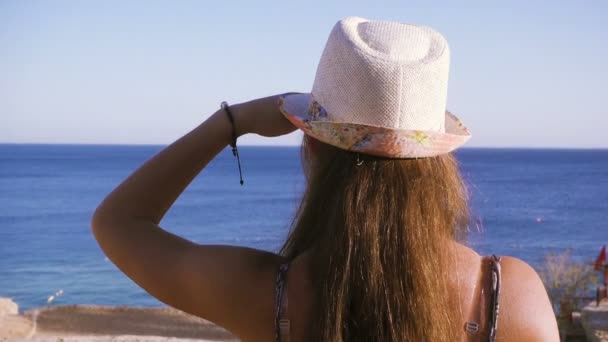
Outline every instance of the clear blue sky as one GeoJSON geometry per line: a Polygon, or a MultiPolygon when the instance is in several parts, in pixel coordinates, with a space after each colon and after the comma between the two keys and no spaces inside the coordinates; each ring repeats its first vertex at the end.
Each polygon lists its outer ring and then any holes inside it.
{"type": "MultiPolygon", "coordinates": [[[[0,0],[0,142],[168,144],[193,128],[218,108],[220,101],[236,102],[286,91],[308,92],[311,88],[318,60],[330,30],[338,19],[351,15],[429,25],[444,33],[452,50],[448,106],[472,130],[473,138],[468,146],[551,147],[608,147],[608,1],[377,1],[212,1],[42,1],[0,0]]],[[[242,144],[297,144],[301,136],[294,134],[275,139],[247,136],[242,139],[242,144]]]]}

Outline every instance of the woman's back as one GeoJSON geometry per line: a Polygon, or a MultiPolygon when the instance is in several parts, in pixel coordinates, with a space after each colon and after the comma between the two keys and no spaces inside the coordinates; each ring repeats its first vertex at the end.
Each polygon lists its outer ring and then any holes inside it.
{"type": "MultiPolygon", "coordinates": [[[[560,339],[555,334],[557,328],[548,304],[549,300],[542,284],[535,271],[530,266],[518,259],[511,257],[500,257],[501,270],[500,301],[496,341],[551,341],[560,339]]],[[[451,298],[436,298],[436,300],[448,300],[458,304],[454,309],[454,319],[460,322],[459,329],[453,332],[454,340],[473,341],[488,341],[492,316],[491,294],[492,280],[491,271],[492,257],[484,257],[462,244],[451,242],[451,248],[446,248],[446,253],[450,253],[453,262],[448,279],[451,298]]],[[[290,263],[286,285],[287,315],[281,316],[290,320],[290,342],[305,342],[310,340],[311,325],[315,314],[313,281],[314,275],[310,270],[310,254],[304,253],[290,263]]],[[[434,303],[429,301],[428,305],[432,307],[434,303]]]]}

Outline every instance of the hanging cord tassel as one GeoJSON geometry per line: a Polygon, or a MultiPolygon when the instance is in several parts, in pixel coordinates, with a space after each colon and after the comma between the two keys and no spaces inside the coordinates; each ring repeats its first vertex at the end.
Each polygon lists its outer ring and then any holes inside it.
{"type": "Polygon", "coordinates": [[[221,108],[225,111],[231,123],[232,129],[232,140],[230,144],[231,145],[233,154],[237,159],[238,166],[240,179],[240,184],[243,185],[244,181],[242,177],[242,173],[240,159],[237,146],[236,144],[237,140],[236,129],[234,119],[229,107],[228,103],[224,100],[221,104],[221,108]]]}

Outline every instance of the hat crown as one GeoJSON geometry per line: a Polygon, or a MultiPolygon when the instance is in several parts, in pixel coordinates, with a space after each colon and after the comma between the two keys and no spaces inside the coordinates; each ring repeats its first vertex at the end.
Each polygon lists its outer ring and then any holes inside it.
{"type": "Polygon", "coordinates": [[[331,32],[319,63],[312,91],[313,98],[326,110],[329,121],[351,123],[390,128],[444,132],[449,64],[449,49],[445,38],[437,32],[427,27],[384,21],[371,21],[357,17],[348,17],[338,22],[331,32]]]}

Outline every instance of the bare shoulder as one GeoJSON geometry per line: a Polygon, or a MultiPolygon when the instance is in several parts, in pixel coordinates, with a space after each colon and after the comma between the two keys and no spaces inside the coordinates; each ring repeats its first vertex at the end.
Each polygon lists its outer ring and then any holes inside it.
{"type": "Polygon", "coordinates": [[[545,288],[538,274],[529,264],[515,257],[506,256],[501,258],[502,280],[500,300],[501,306],[497,339],[511,341],[559,341],[559,335],[555,316],[545,288]]]}

